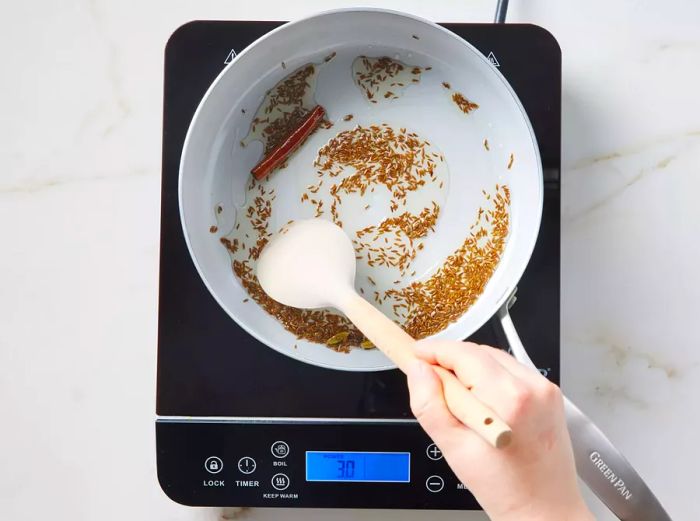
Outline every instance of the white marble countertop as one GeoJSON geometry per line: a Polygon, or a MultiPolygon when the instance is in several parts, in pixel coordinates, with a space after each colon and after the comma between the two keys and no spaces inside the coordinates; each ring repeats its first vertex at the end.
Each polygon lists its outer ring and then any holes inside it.
{"type": "MultiPolygon", "coordinates": [[[[0,519],[12,521],[43,519],[98,520],[215,520],[220,514],[216,509],[192,509],[172,503],[158,488],[153,441],[163,49],[169,34],[191,19],[287,19],[350,2],[319,0],[297,2],[165,1],[43,0],[34,2],[5,2],[0,9],[0,119],[0,237],[0,519]]],[[[700,512],[696,484],[700,460],[697,444],[697,400],[700,395],[700,341],[692,330],[698,319],[700,244],[700,101],[700,4],[686,0],[557,2],[513,0],[508,20],[540,24],[555,34],[563,50],[563,388],[609,435],[650,483],[675,520],[697,519],[700,512]]],[[[365,3],[410,11],[438,21],[491,21],[495,1],[388,0],[365,3]]],[[[354,519],[417,520],[429,517],[421,512],[256,510],[244,513],[248,519],[354,519]]],[[[429,513],[434,520],[484,519],[483,513],[429,513]]],[[[594,503],[601,519],[613,519],[594,503]]]]}

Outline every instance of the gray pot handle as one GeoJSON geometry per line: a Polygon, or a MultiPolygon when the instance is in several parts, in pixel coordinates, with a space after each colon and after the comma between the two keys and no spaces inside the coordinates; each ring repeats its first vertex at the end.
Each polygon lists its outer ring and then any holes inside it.
{"type": "MultiPolygon", "coordinates": [[[[622,454],[593,422],[565,397],[564,407],[578,474],[596,496],[622,521],[671,521],[671,519],[647,485],[622,454]]],[[[508,303],[499,310],[498,316],[514,357],[525,365],[537,369],[528,355],[518,335],[508,311],[514,300],[512,296],[508,303]]]]}

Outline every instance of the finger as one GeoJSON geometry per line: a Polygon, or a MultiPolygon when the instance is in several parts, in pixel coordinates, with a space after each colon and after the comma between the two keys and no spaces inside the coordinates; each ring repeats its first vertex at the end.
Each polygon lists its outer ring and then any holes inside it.
{"type": "Polygon", "coordinates": [[[507,422],[513,407],[513,401],[522,394],[525,384],[512,374],[489,353],[494,349],[467,342],[432,341],[422,342],[416,347],[416,354],[420,357],[453,371],[461,382],[481,401],[507,422]]]}
{"type": "Polygon", "coordinates": [[[458,449],[460,445],[465,442],[465,435],[475,435],[451,414],[445,402],[441,381],[434,371],[427,363],[417,359],[411,365],[407,374],[407,378],[410,395],[410,403],[413,413],[420,424],[426,432],[444,452],[458,449]]]}
{"type": "Polygon", "coordinates": [[[488,349],[490,355],[495,359],[508,371],[515,376],[525,381],[534,383],[543,377],[539,371],[523,364],[518,361],[511,355],[503,350],[486,346],[482,346],[488,349]]]}
{"type": "Polygon", "coordinates": [[[464,385],[468,387],[477,387],[484,382],[490,382],[509,376],[504,367],[493,358],[489,356],[485,349],[476,344],[467,342],[441,341],[431,341],[427,342],[419,342],[416,346],[416,355],[430,363],[436,364],[453,371],[464,385]]]}
{"type": "MultiPolygon", "coordinates": [[[[545,377],[536,369],[520,363],[511,355],[501,350],[493,349],[490,354],[520,380],[531,393],[535,393],[540,399],[548,400],[553,404],[557,404],[562,403],[561,391],[558,386],[545,377]]],[[[519,398],[522,400],[522,394],[519,398]]]]}

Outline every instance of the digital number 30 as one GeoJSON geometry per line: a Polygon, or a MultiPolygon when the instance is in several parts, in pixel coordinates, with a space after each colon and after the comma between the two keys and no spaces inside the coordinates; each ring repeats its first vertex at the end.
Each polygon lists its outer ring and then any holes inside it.
{"type": "Polygon", "coordinates": [[[338,473],[340,478],[353,478],[355,470],[355,460],[338,460],[338,473]]]}

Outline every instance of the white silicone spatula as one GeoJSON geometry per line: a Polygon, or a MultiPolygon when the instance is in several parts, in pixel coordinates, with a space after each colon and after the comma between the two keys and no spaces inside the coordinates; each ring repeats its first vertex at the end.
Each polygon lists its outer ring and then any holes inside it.
{"type": "MultiPolygon", "coordinates": [[[[262,288],[274,299],[283,304],[299,308],[317,308],[334,307],[343,312],[365,335],[376,346],[405,373],[415,358],[413,346],[416,341],[391,320],[357,293],[354,288],[356,262],[355,253],[350,240],[342,229],[330,222],[318,219],[293,222],[270,240],[263,250],[257,264],[257,275],[262,288]]],[[[487,406],[477,399],[456,377],[452,372],[439,367],[434,367],[442,382],[446,402],[453,415],[496,448],[506,447],[513,436],[510,427],[487,406]]]]}

